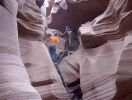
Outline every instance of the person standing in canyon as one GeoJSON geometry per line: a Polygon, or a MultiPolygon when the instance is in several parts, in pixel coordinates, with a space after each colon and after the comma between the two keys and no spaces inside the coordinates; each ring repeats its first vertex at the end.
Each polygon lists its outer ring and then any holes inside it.
{"type": "Polygon", "coordinates": [[[53,33],[51,37],[50,37],[48,41],[49,41],[49,43],[48,47],[51,58],[54,63],[57,56],[56,51],[56,47],[58,43],[58,35],[55,31],[55,33],[53,33]]]}

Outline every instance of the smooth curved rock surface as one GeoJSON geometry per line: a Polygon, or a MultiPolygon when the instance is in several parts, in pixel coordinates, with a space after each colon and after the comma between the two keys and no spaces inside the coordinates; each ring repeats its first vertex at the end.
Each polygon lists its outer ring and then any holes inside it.
{"type": "Polygon", "coordinates": [[[16,0],[1,0],[0,3],[0,100],[30,100],[41,100],[41,98],[37,91],[32,87],[25,67],[21,59],[20,55],[20,51],[18,39],[17,22],[16,17],[18,6],[18,2],[17,4],[16,0]]]}
{"type": "MultiPolygon", "coordinates": [[[[82,42],[83,47],[80,49],[75,53],[63,59],[59,66],[66,81],[66,82],[71,84],[80,79],[80,84],[79,81],[76,87],[80,86],[83,94],[83,100],[131,100],[132,90],[131,83],[132,85],[132,57],[129,55],[132,55],[132,22],[131,24],[132,16],[131,0],[110,0],[109,6],[108,7],[106,11],[101,15],[94,19],[94,20],[83,25],[80,29],[81,36],[82,42]]],[[[76,88],[74,87],[70,87],[71,91],[72,91],[76,88]]]]}
{"type": "Polygon", "coordinates": [[[67,92],[62,84],[60,77],[55,68],[54,64],[53,64],[51,59],[47,48],[44,43],[45,33],[45,31],[42,19],[40,10],[38,6],[36,4],[36,0],[26,0],[26,1],[23,6],[23,7],[18,10],[18,17],[17,15],[18,21],[18,27],[19,39],[21,54],[22,59],[25,65],[30,78],[32,84],[39,92],[43,100],[70,100],[70,98],[67,92]]]}
{"type": "MultiPolygon", "coordinates": [[[[80,49],[75,53],[63,59],[64,60],[60,63],[59,68],[60,68],[64,78],[67,83],[72,83],[79,79],[80,79],[80,84],[77,84],[77,86],[80,85],[83,95],[83,100],[94,100],[92,99],[101,100],[128,100],[126,99],[125,99],[128,95],[132,94],[132,86],[131,88],[132,80],[132,73],[131,67],[132,57],[127,55],[132,55],[132,34],[131,36],[132,30],[127,37],[123,40],[114,41],[110,41],[99,47],[91,49],[80,49]]],[[[72,92],[75,88],[75,86],[70,88],[72,92]]],[[[129,100],[131,100],[131,99],[127,99],[129,100]]]]}

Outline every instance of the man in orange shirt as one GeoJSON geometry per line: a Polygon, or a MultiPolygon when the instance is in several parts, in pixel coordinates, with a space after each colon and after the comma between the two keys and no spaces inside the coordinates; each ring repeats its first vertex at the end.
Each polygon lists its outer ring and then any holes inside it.
{"type": "Polygon", "coordinates": [[[49,42],[49,46],[48,47],[51,58],[54,63],[57,56],[56,51],[56,46],[58,42],[58,38],[57,33],[55,33],[50,37],[49,42]]]}

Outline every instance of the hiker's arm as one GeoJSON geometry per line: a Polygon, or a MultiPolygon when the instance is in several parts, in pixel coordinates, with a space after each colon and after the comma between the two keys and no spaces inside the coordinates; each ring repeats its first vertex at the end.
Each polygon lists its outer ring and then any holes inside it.
{"type": "Polygon", "coordinates": [[[57,37],[57,44],[59,44],[59,37],[57,37]]]}

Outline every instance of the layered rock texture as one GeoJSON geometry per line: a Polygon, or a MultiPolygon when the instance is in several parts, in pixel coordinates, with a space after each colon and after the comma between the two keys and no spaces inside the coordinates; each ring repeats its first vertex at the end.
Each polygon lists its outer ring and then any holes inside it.
{"type": "MultiPolygon", "coordinates": [[[[102,0],[104,1],[100,0],[66,0],[68,6],[68,9],[66,10],[61,9],[63,8],[59,9],[60,10],[56,13],[53,13],[52,16],[52,21],[49,25],[49,28],[53,28],[61,31],[64,32],[66,26],[69,25],[67,26],[72,26],[76,28],[77,30],[81,24],[84,23],[89,20],[92,20],[99,15],[104,12],[105,8],[106,9],[109,2],[109,0],[102,0]]],[[[61,2],[65,1],[65,0],[61,0],[61,2]]]]}
{"type": "Polygon", "coordinates": [[[62,84],[61,80],[50,58],[47,48],[43,42],[43,39],[45,35],[45,30],[41,16],[40,10],[38,6],[36,4],[36,0],[5,0],[1,0],[0,3],[0,35],[1,33],[0,40],[0,100],[43,100],[41,99],[48,100],[70,100],[70,98],[67,92],[62,84]]]}
{"type": "Polygon", "coordinates": [[[97,17],[92,21],[82,25],[80,28],[80,33],[82,45],[83,47],[79,49],[73,54],[63,59],[59,66],[65,79],[68,84],[72,84],[80,80],[76,85],[68,85],[72,92],[73,91],[77,90],[77,88],[81,88],[83,96],[82,95],[83,100],[131,100],[132,90],[131,83],[132,85],[132,55],[132,42],[132,22],[131,24],[132,18],[132,1],[130,0],[110,0],[109,4],[105,12],[99,16],[97,17]]]}
{"type": "Polygon", "coordinates": [[[25,65],[31,81],[32,85],[37,89],[41,96],[43,100],[70,100],[69,96],[63,85],[55,67],[50,58],[49,53],[47,48],[43,42],[43,40],[45,37],[45,31],[42,19],[40,10],[36,4],[36,0],[26,0],[23,6],[18,11],[18,26],[19,40],[21,53],[22,59],[25,65]]]}
{"type": "MultiPolygon", "coordinates": [[[[16,0],[1,0],[0,3],[0,100],[37,100],[41,100],[41,98],[38,92],[32,87],[29,79],[28,74],[24,65],[21,59],[20,55],[20,51],[18,39],[17,23],[16,16],[18,8],[18,4],[16,0]]],[[[21,1],[21,5],[22,7],[22,3],[21,1]]],[[[20,4],[20,1],[19,2],[20,4]]]]}
{"type": "MultiPolygon", "coordinates": [[[[80,0],[67,0],[68,7],[67,11],[60,9],[57,14],[58,15],[53,15],[53,21],[50,25],[50,27],[63,31],[66,25],[76,26],[74,28],[78,28],[80,24],[82,26],[79,28],[81,44],[80,48],[74,53],[66,57],[60,62],[59,67],[64,79],[69,87],[69,91],[73,93],[75,97],[81,98],[81,96],[83,100],[132,100],[132,67],[132,23],[132,0],[102,0],[86,0],[88,1],[80,0]],[[81,24],[85,22],[85,24],[81,24]]],[[[36,0],[1,0],[0,3],[0,70],[0,100],[67,100],[72,100],[63,85],[60,77],[55,67],[50,58],[48,50],[44,43],[45,35],[45,26],[41,15],[40,8],[36,4],[36,0]]],[[[65,41],[60,39],[60,46],[62,50],[65,41]]]]}
{"type": "Polygon", "coordinates": [[[92,21],[82,25],[80,28],[82,41],[84,43],[82,43],[85,48],[89,48],[96,47],[101,45],[109,40],[114,40],[122,38],[126,36],[128,31],[130,31],[132,28],[131,24],[132,16],[131,18],[132,8],[132,2],[127,0],[121,0],[123,1],[115,0],[111,0],[105,12],[96,18],[92,21]]]}

